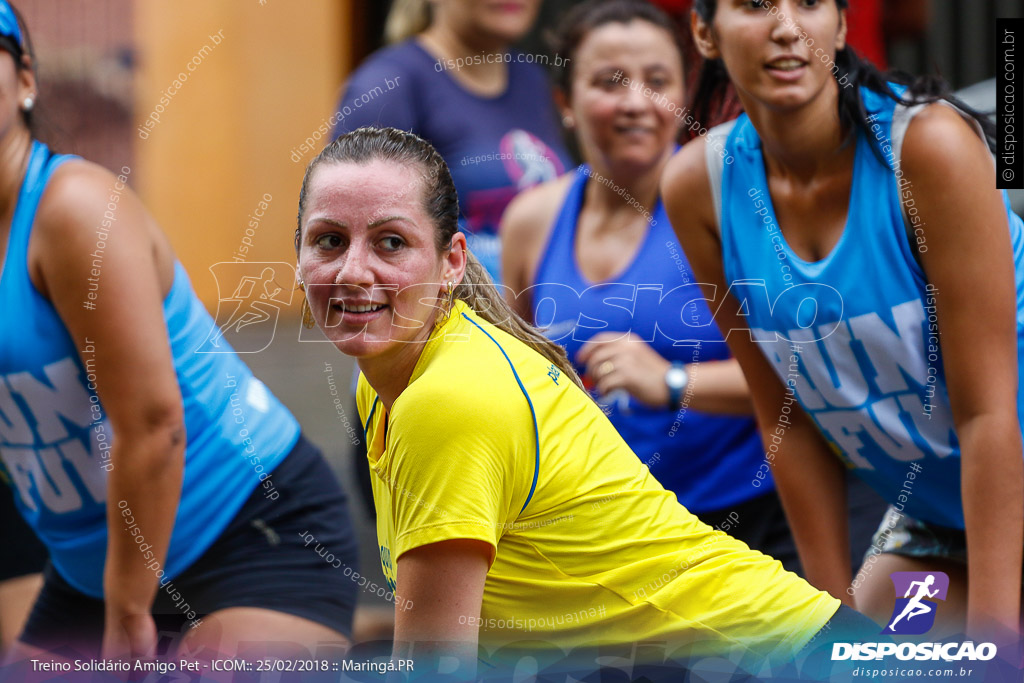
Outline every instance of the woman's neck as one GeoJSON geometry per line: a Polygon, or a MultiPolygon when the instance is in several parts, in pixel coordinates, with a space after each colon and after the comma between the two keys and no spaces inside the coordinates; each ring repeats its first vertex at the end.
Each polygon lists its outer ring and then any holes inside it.
{"type": "Polygon", "coordinates": [[[31,148],[32,139],[27,130],[21,129],[11,131],[0,140],[0,269],[1,271],[6,261],[13,212],[20,192],[20,188],[31,148]]]}
{"type": "MultiPolygon", "coordinates": [[[[794,177],[804,183],[810,183],[819,173],[827,172],[836,166],[847,163],[844,145],[849,131],[844,130],[838,115],[838,84],[831,80],[826,86],[826,91],[799,109],[783,111],[771,110],[754,102],[743,101],[744,107],[759,135],[767,168],[770,175],[778,174],[794,177]]],[[[741,95],[741,101],[747,99],[741,95]]]]}
{"type": "MultiPolygon", "coordinates": [[[[638,212],[645,210],[652,215],[659,196],[659,184],[662,170],[674,151],[674,147],[668,149],[651,167],[638,173],[635,167],[627,168],[619,168],[611,164],[597,162],[589,163],[592,171],[586,186],[583,210],[598,212],[603,215],[614,215],[619,213],[638,212]],[[631,200],[635,200],[636,204],[631,204],[631,200]]],[[[608,223],[608,227],[613,227],[616,223],[608,223]]]]}
{"type": "Polygon", "coordinates": [[[357,366],[379,397],[388,413],[398,397],[408,386],[413,373],[425,347],[428,337],[423,338],[398,344],[394,352],[378,356],[357,359],[357,366]]]}
{"type": "Polygon", "coordinates": [[[470,91],[480,95],[492,96],[504,93],[508,84],[508,68],[503,59],[491,57],[489,62],[486,56],[502,54],[509,48],[507,44],[460,35],[442,22],[436,21],[417,38],[423,47],[435,57],[444,60],[447,68],[450,60],[462,60],[458,68],[451,69],[450,75],[458,82],[470,91]]]}

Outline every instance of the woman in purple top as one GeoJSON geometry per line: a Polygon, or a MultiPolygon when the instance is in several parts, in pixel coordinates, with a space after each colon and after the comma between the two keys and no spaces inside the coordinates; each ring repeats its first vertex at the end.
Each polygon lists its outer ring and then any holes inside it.
{"type": "Polygon", "coordinates": [[[505,207],[519,191],[559,176],[569,165],[543,66],[562,57],[519,53],[509,47],[524,36],[536,18],[541,0],[448,0],[430,3],[426,0],[398,0],[388,20],[388,37],[394,44],[370,56],[350,77],[335,116],[334,137],[366,125],[390,126],[410,131],[428,140],[441,154],[451,170],[459,196],[462,213],[460,224],[470,248],[497,282],[500,278],[500,244],[498,226],[505,207]]]}

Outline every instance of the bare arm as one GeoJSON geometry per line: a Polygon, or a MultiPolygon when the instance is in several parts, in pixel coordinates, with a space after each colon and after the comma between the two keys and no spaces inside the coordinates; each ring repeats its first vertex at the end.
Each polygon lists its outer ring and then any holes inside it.
{"type": "Polygon", "coordinates": [[[688,365],[689,381],[684,397],[692,395],[688,405],[697,410],[717,414],[752,415],[753,411],[750,390],[741,367],[735,359],[694,363],[688,365]]]}
{"type": "Polygon", "coordinates": [[[850,605],[853,601],[846,590],[851,580],[843,465],[831,452],[812,421],[792,399],[756,344],[749,335],[735,299],[728,295],[704,155],[704,138],[699,138],[685,146],[668,164],[662,183],[662,194],[673,227],[716,315],[716,320],[746,377],[764,444],[778,446],[777,452],[768,451],[766,458],[771,466],[779,494],[788,518],[808,581],[850,605]],[[787,404],[790,411],[789,426],[780,419],[787,404]]]}
{"type": "Polygon", "coordinates": [[[105,655],[142,654],[155,645],[156,634],[150,613],[158,582],[128,530],[130,516],[160,562],[164,562],[182,486],[185,435],[181,400],[164,321],[162,303],[168,282],[168,255],[154,241],[154,225],[139,201],[109,173],[91,164],[71,162],[57,171],[46,192],[38,217],[29,258],[33,280],[58,311],[83,359],[95,369],[95,386],[113,434],[107,489],[107,517],[109,536],[104,579],[107,624],[104,640],[105,655]],[[98,230],[103,228],[103,215],[116,186],[121,187],[114,220],[108,224],[101,262],[94,265],[98,230]],[[90,291],[89,278],[98,283],[98,289],[90,291]]]}
{"type": "MultiPolygon", "coordinates": [[[[581,348],[575,361],[584,366],[594,382],[598,393],[603,396],[620,389],[627,391],[638,400],[650,406],[659,408],[669,405],[669,390],[665,380],[665,374],[672,364],[648,344],[635,337],[625,337],[620,333],[603,333],[596,335],[581,348]],[[614,368],[608,372],[602,368],[614,368]]],[[[687,363],[688,382],[680,402],[689,408],[710,413],[737,415],[751,415],[753,411],[749,389],[740,366],[733,358],[729,360],[687,363]]]]}
{"type": "Polygon", "coordinates": [[[397,561],[397,592],[413,607],[408,610],[396,610],[394,659],[452,656],[460,660],[460,667],[470,679],[475,671],[481,608],[485,581],[493,551],[489,544],[475,540],[451,540],[419,547],[404,553],[397,561]]]}
{"type": "Polygon", "coordinates": [[[940,342],[951,407],[961,450],[961,483],[968,550],[968,633],[985,634],[992,625],[1018,630],[1024,534],[1024,468],[1020,428],[1016,410],[1018,386],[1017,315],[1013,254],[1002,196],[995,188],[994,167],[986,147],[953,110],[934,104],[912,121],[904,141],[903,164],[912,198],[919,209],[927,250],[920,256],[929,281],[937,288],[936,301],[940,342]]]}

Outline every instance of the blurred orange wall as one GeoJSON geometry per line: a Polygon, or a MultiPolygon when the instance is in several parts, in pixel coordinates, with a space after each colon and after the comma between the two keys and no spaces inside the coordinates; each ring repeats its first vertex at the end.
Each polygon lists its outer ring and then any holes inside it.
{"type": "MultiPolygon", "coordinates": [[[[178,0],[174,2],[138,1],[135,27],[139,64],[135,101],[135,160],[131,180],[154,216],[169,236],[201,299],[214,311],[218,294],[209,266],[236,257],[245,237],[252,245],[244,260],[294,262],[292,243],[298,194],[304,168],[311,153],[294,162],[292,151],[331,117],[343,75],[349,71],[351,0],[178,0]]],[[[315,144],[319,148],[328,141],[326,135],[315,144]]]]}

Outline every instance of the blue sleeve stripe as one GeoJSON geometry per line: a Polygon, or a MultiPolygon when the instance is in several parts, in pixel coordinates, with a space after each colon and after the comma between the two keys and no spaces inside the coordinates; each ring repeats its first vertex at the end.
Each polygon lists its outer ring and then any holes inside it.
{"type": "Polygon", "coordinates": [[[528,403],[532,417],[535,433],[535,470],[531,487],[528,497],[519,513],[522,513],[531,500],[536,488],[538,478],[540,461],[539,457],[540,453],[539,444],[539,429],[536,414],[531,400],[512,363],[507,354],[499,343],[487,331],[474,321],[463,313],[462,316],[479,329],[497,346],[508,363],[519,386],[528,403]]]}

